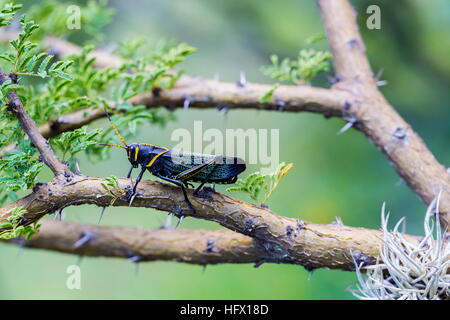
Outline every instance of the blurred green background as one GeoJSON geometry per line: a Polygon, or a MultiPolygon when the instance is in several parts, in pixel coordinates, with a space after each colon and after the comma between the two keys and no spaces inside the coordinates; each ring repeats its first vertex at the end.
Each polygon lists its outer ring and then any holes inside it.
{"type": "MultiPolygon", "coordinates": [[[[177,121],[169,123],[165,129],[145,127],[134,140],[171,146],[170,133],[177,128],[193,129],[193,120],[203,120],[203,128],[280,128],[280,161],[293,162],[296,166],[283,180],[268,203],[271,209],[281,215],[327,224],[340,215],[346,225],[379,229],[381,203],[386,202],[393,223],[401,217],[407,216],[407,232],[420,235],[425,206],[400,180],[393,167],[360,132],[350,130],[341,135],[336,134],[345,123],[339,119],[328,119],[316,114],[248,111],[231,111],[225,115],[215,110],[176,110],[177,121]]],[[[81,260],[82,290],[66,289],[67,267],[78,262],[76,256],[38,250],[24,249],[1,243],[0,248],[0,299],[104,299],[354,299],[347,288],[355,282],[355,273],[341,271],[317,270],[311,275],[300,266],[267,264],[255,268],[251,265],[221,265],[204,267],[168,262],[141,263],[138,267],[126,260],[105,258],[85,258],[81,260]]],[[[112,24],[107,27],[106,46],[137,36],[155,41],[161,38],[171,38],[188,43],[199,50],[182,65],[188,74],[209,77],[217,75],[224,81],[238,81],[240,71],[245,71],[249,82],[271,82],[260,73],[260,66],[268,64],[270,53],[294,58],[300,49],[307,46],[306,38],[324,33],[318,9],[313,1],[289,0],[248,0],[242,1],[208,0],[148,0],[122,1],[109,1],[117,12],[112,24]]],[[[443,0],[355,1],[360,25],[374,72],[383,70],[382,78],[389,83],[381,88],[391,103],[422,137],[441,163],[450,166],[450,94],[448,89],[450,82],[450,2],[443,0]],[[382,30],[369,30],[365,27],[366,9],[372,3],[381,7],[382,30]]],[[[167,215],[148,209],[108,208],[102,220],[103,225],[159,227],[167,215]]],[[[113,150],[113,160],[94,164],[81,157],[81,169],[84,174],[98,176],[125,176],[129,165],[122,150],[113,150]]],[[[91,206],[65,208],[64,213],[67,220],[85,223],[97,223],[100,208],[91,206]]],[[[199,228],[216,229],[221,227],[214,223],[186,218],[179,228],[199,228]]],[[[331,74],[318,77],[313,84],[328,87],[331,74]]],[[[328,44],[324,41],[314,46],[325,50],[328,44]]],[[[233,195],[249,201],[245,195],[233,195]]],[[[105,121],[92,126],[106,126],[105,121]]],[[[252,166],[248,172],[259,169],[252,166]]],[[[154,179],[147,173],[145,178],[154,179]]]]}

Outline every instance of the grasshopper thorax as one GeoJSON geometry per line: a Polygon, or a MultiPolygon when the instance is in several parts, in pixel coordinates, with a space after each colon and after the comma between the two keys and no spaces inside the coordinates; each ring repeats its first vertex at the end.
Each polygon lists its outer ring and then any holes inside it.
{"type": "Polygon", "coordinates": [[[127,150],[129,163],[130,162],[134,167],[136,167],[143,162],[147,160],[148,156],[151,155],[154,148],[154,146],[146,144],[140,144],[134,143],[129,145],[127,150]]]}

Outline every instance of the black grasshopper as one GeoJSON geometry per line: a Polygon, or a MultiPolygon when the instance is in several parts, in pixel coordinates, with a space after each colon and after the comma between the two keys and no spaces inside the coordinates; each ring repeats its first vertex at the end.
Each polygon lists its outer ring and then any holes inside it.
{"type": "Polygon", "coordinates": [[[185,188],[193,185],[189,182],[198,182],[201,184],[194,190],[193,195],[197,197],[207,197],[209,196],[201,191],[205,183],[218,184],[231,184],[236,182],[237,176],[245,170],[246,166],[244,160],[234,157],[228,157],[220,155],[212,155],[183,152],[163,147],[150,144],[136,143],[128,145],[120,134],[117,128],[110,118],[108,113],[106,113],[112,127],[119,138],[123,145],[109,144],[102,144],[102,145],[122,148],[127,150],[127,155],[131,165],[127,178],[131,177],[132,170],[141,166],[141,170],[132,188],[132,192],[129,198],[131,202],[136,192],[137,185],[141,180],[146,170],[147,170],[157,177],[181,187],[186,201],[193,212],[196,212],[187,195],[185,188]]]}

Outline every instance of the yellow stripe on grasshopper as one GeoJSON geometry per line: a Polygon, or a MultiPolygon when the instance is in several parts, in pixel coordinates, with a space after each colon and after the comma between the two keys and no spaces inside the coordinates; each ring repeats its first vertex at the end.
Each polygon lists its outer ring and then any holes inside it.
{"type": "Polygon", "coordinates": [[[145,166],[148,168],[150,168],[159,157],[168,152],[170,151],[167,148],[166,150],[154,156],[152,160],[145,166]]]}

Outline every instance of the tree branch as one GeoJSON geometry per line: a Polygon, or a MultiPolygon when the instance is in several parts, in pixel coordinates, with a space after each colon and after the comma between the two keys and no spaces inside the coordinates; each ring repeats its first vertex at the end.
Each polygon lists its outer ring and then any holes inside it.
{"type": "MultiPolygon", "coordinates": [[[[244,109],[273,110],[299,112],[303,111],[321,113],[328,117],[335,116],[342,117],[343,107],[348,95],[344,92],[320,88],[308,87],[280,86],[273,95],[273,100],[268,103],[260,103],[259,98],[270,89],[271,85],[255,84],[248,84],[242,88],[233,83],[221,82],[199,78],[192,79],[184,78],[177,82],[174,88],[161,91],[156,97],[153,93],[147,93],[136,96],[128,101],[134,105],[144,105],[148,108],[163,106],[173,109],[182,107],[188,104],[190,108],[196,108],[203,109],[224,106],[228,109],[244,109]]],[[[40,127],[41,134],[47,138],[56,136],[63,132],[77,129],[91,122],[106,116],[104,110],[90,108],[65,115],[40,127]]]]}
{"type": "MultiPolygon", "coordinates": [[[[369,264],[374,262],[379,253],[381,232],[367,229],[333,225],[319,225],[277,215],[268,209],[258,207],[229,197],[219,193],[212,194],[212,199],[206,199],[193,197],[192,190],[188,189],[188,194],[197,212],[194,214],[184,200],[182,191],[178,187],[153,181],[143,181],[138,185],[137,195],[132,204],[135,207],[146,207],[173,213],[178,216],[188,216],[216,222],[229,229],[251,237],[264,249],[264,261],[300,264],[310,269],[324,267],[336,269],[354,270],[353,255],[357,261],[369,264]]],[[[92,204],[102,207],[110,206],[113,196],[101,184],[106,182],[102,179],[79,176],[75,176],[70,182],[54,180],[30,195],[0,210],[0,224],[7,219],[12,208],[23,207],[27,212],[22,218],[22,224],[30,224],[46,214],[56,212],[70,205],[92,204]]],[[[130,191],[130,179],[119,179],[119,188],[130,191]]],[[[114,200],[114,206],[128,206],[125,195],[114,200]]],[[[412,242],[418,241],[415,237],[405,236],[412,242]]]]}
{"type": "Polygon", "coordinates": [[[450,218],[450,174],[443,165],[439,163],[420,138],[411,127],[389,104],[378,89],[365,53],[365,47],[358,30],[355,12],[348,0],[317,0],[323,19],[334,60],[334,66],[339,82],[332,88],[350,93],[353,97],[346,102],[347,119],[353,123],[355,128],[361,130],[376,147],[383,152],[394,166],[398,173],[412,190],[417,193],[426,204],[430,204],[435,197],[441,192],[440,211],[440,217],[444,226],[449,226],[450,218]]]}
{"type": "Polygon", "coordinates": [[[84,256],[100,257],[116,257],[129,259],[136,262],[147,261],[172,261],[203,265],[225,263],[257,263],[265,258],[264,249],[251,238],[228,230],[201,230],[161,229],[155,230],[135,228],[85,225],[60,221],[44,220],[40,232],[28,241],[21,239],[14,239],[7,242],[17,244],[27,248],[37,248],[84,256]]]}
{"type": "MultiPolygon", "coordinates": [[[[273,87],[269,85],[248,83],[244,85],[234,83],[222,82],[184,75],[177,80],[173,88],[140,95],[129,101],[135,105],[142,104],[148,107],[165,106],[172,108],[183,107],[188,99],[189,107],[200,108],[216,108],[221,105],[230,109],[247,108],[265,110],[305,111],[321,113],[327,116],[342,116],[344,104],[346,99],[346,93],[327,89],[304,86],[279,86],[272,95],[272,101],[268,103],[261,103],[259,99],[273,87]]],[[[119,67],[123,62],[122,58],[101,50],[95,50],[89,54],[88,58],[95,58],[94,65],[99,68],[110,67],[119,67]]],[[[80,52],[82,48],[63,40],[49,36],[45,42],[53,51],[65,56],[80,52]]]]}
{"type": "MultiPolygon", "coordinates": [[[[170,109],[180,108],[186,106],[190,108],[207,108],[248,109],[301,112],[305,111],[323,114],[327,117],[342,117],[345,113],[344,106],[349,97],[347,93],[342,91],[306,86],[283,85],[278,87],[273,94],[270,102],[260,103],[260,98],[271,89],[272,85],[248,83],[244,85],[230,82],[223,82],[196,77],[182,75],[171,89],[159,90],[139,95],[128,101],[135,105],[144,105],[149,108],[164,106],[170,109]]],[[[98,119],[106,116],[102,109],[89,108],[64,115],[38,128],[43,137],[50,138],[65,132],[77,129],[98,119]]],[[[82,48],[67,41],[53,37],[47,37],[45,41],[50,50],[62,56],[80,53],[82,48]]],[[[99,68],[110,67],[118,67],[125,61],[121,58],[102,50],[95,50],[88,55],[88,59],[95,58],[94,65],[99,68]]],[[[17,37],[17,33],[12,31],[0,30],[0,41],[8,41],[17,37]]],[[[4,153],[13,150],[14,146],[4,147],[4,153]]]]}
{"type": "Polygon", "coordinates": [[[360,81],[371,82],[375,85],[374,79],[370,65],[366,55],[366,51],[364,43],[358,29],[358,25],[356,21],[357,12],[353,8],[348,0],[317,0],[318,5],[321,12],[329,44],[332,52],[334,68],[337,75],[340,81],[345,81],[345,79],[352,79],[358,77],[360,81]]]}
{"type": "MultiPolygon", "coordinates": [[[[49,145],[47,140],[41,135],[34,121],[29,116],[24,108],[22,103],[15,90],[8,93],[8,111],[9,111],[16,115],[22,128],[28,136],[31,142],[38,150],[40,154],[40,157],[45,164],[53,171],[55,175],[60,175],[69,172],[66,165],[64,164],[58,159],[49,145]]],[[[2,84],[6,81],[10,80],[15,83],[15,77],[7,76],[0,68],[0,84],[2,84]]]]}
{"type": "MultiPolygon", "coordinates": [[[[29,248],[37,248],[85,256],[100,257],[113,257],[126,258],[136,262],[161,260],[182,262],[201,265],[225,263],[254,263],[258,265],[263,262],[301,264],[288,256],[284,257],[273,257],[272,253],[265,248],[264,243],[238,233],[228,230],[201,230],[161,229],[155,230],[124,227],[96,226],[50,220],[44,220],[42,224],[41,231],[30,240],[16,239],[7,241],[29,248]]],[[[377,253],[382,242],[377,238],[382,234],[378,231],[338,226],[320,226],[305,223],[305,230],[317,228],[321,228],[320,233],[328,228],[326,237],[331,239],[333,233],[357,234],[364,231],[368,234],[370,240],[363,243],[358,243],[358,238],[354,238],[352,247],[355,258],[366,259],[367,262],[376,260],[377,256],[366,256],[366,253],[377,253]]],[[[352,253],[346,252],[348,261],[337,267],[346,270],[353,270],[352,253]]],[[[327,249],[339,254],[344,249],[340,247],[334,248],[328,247],[327,249]]],[[[328,261],[328,267],[335,268],[332,261],[328,261]]],[[[313,252],[312,259],[318,254],[313,252]]],[[[304,251],[305,256],[310,251],[304,251]]],[[[308,241],[314,241],[313,237],[308,241]]],[[[317,249],[325,249],[318,246],[317,249]]]]}

